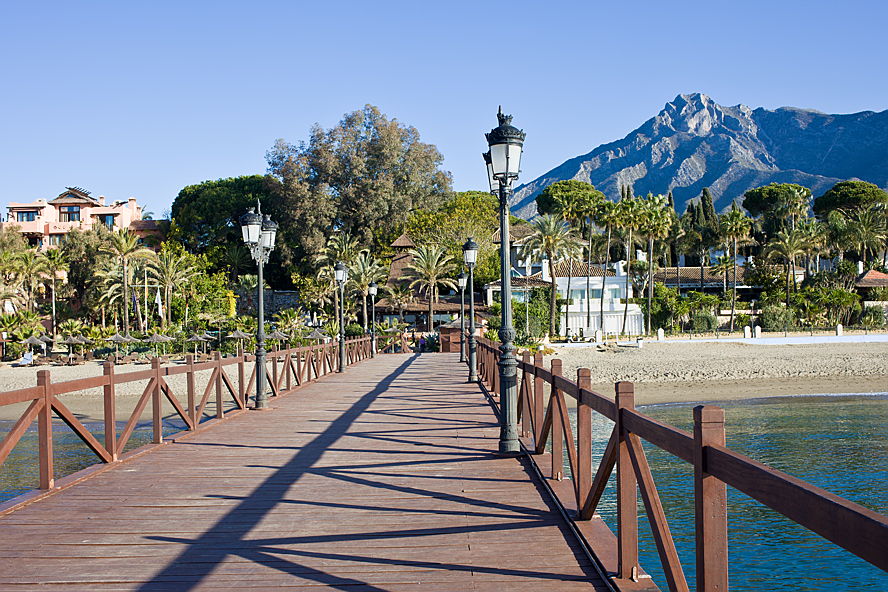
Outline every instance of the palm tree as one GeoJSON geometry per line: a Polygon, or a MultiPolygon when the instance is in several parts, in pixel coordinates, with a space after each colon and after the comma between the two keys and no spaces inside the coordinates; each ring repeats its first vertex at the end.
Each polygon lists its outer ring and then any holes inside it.
{"type": "Polygon", "coordinates": [[[369,287],[372,282],[377,282],[383,279],[386,274],[386,270],[382,263],[376,258],[372,256],[368,250],[364,250],[358,256],[349,268],[349,280],[357,291],[361,293],[362,297],[362,310],[363,328],[366,334],[368,329],[367,298],[369,294],[369,287]]]}
{"type": "Polygon", "coordinates": [[[172,299],[176,288],[182,288],[199,273],[197,268],[191,265],[189,256],[183,252],[179,252],[169,249],[165,249],[148,261],[148,268],[149,276],[157,282],[163,290],[164,313],[162,321],[162,327],[166,327],[172,321],[171,310],[172,299]]]}
{"type": "Polygon", "coordinates": [[[41,286],[41,282],[45,279],[48,273],[46,258],[35,249],[29,249],[16,255],[15,272],[18,278],[19,285],[23,293],[26,309],[29,311],[33,311],[36,294],[41,286]]]}
{"type": "Polygon", "coordinates": [[[556,259],[561,259],[570,256],[578,250],[579,243],[572,231],[562,218],[550,214],[538,217],[530,223],[534,232],[525,241],[522,251],[522,258],[532,257],[539,260],[544,259],[548,260],[549,273],[552,283],[552,291],[550,297],[550,319],[547,337],[555,334],[557,285],[554,266],[556,259]]]}
{"type": "Polygon", "coordinates": [[[63,251],[57,248],[47,251],[44,256],[46,263],[46,270],[50,280],[52,311],[51,334],[55,335],[57,323],[56,298],[56,281],[58,274],[68,270],[68,263],[63,251]]]}
{"type": "Polygon", "coordinates": [[[398,309],[399,320],[402,324],[404,321],[404,314],[406,305],[412,302],[414,298],[414,292],[402,284],[396,284],[391,286],[386,286],[385,288],[389,302],[398,309]]]}
{"type": "Polygon", "coordinates": [[[741,210],[735,205],[732,210],[721,217],[720,224],[722,235],[732,243],[733,266],[732,299],[730,321],[730,331],[734,331],[734,326],[737,286],[737,264],[738,244],[747,241],[752,227],[752,220],[741,210]]]}
{"type": "Polygon", "coordinates": [[[789,306],[790,286],[790,276],[795,285],[795,258],[805,253],[805,245],[803,236],[797,231],[791,230],[790,231],[782,230],[769,242],[765,252],[767,257],[771,257],[783,259],[786,267],[786,305],[789,306]]]}
{"type": "Polygon", "coordinates": [[[612,233],[618,219],[619,211],[615,202],[607,201],[603,201],[599,206],[595,215],[595,220],[598,225],[605,227],[607,237],[605,245],[602,278],[602,285],[600,299],[600,329],[604,330],[604,306],[606,282],[607,272],[609,264],[612,233]]]}
{"type": "Polygon", "coordinates": [[[335,282],[334,267],[339,261],[350,267],[360,251],[358,240],[349,233],[341,230],[331,235],[328,239],[321,255],[316,258],[316,264],[320,267],[316,278],[322,282],[329,283],[333,292],[334,310],[339,308],[339,292],[335,282]]]}
{"type": "Polygon", "coordinates": [[[230,281],[234,282],[241,272],[249,267],[250,254],[244,245],[240,242],[235,242],[226,246],[223,255],[223,263],[229,270],[229,275],[230,281]]]}
{"type": "Polygon", "coordinates": [[[643,205],[639,199],[635,197],[628,197],[617,203],[617,213],[616,226],[627,232],[628,237],[625,243],[627,255],[627,262],[625,270],[626,281],[625,279],[626,295],[621,333],[625,333],[628,315],[629,295],[631,276],[628,269],[631,265],[632,251],[634,247],[633,236],[633,232],[640,228],[643,205]]]}
{"type": "Polygon", "coordinates": [[[848,229],[851,238],[860,255],[861,262],[867,263],[870,250],[876,255],[888,235],[884,208],[878,204],[873,204],[857,208],[843,212],[848,222],[848,229]]]}
{"type": "Polygon", "coordinates": [[[109,244],[104,251],[119,261],[122,271],[123,326],[126,333],[130,331],[129,319],[129,292],[128,267],[131,260],[150,257],[154,252],[140,245],[138,237],[124,228],[111,234],[109,244]]]}
{"type": "Polygon", "coordinates": [[[413,257],[412,263],[405,268],[411,281],[409,285],[411,289],[417,288],[429,298],[429,331],[434,332],[434,304],[438,301],[439,287],[444,287],[455,290],[457,286],[453,279],[446,277],[453,269],[452,257],[448,256],[444,247],[437,245],[424,245],[408,251],[413,257]]]}
{"type": "Polygon", "coordinates": [[[654,196],[649,194],[646,200],[642,201],[642,211],[640,215],[640,232],[646,236],[648,244],[648,275],[647,316],[646,333],[651,334],[651,313],[653,294],[653,281],[654,259],[653,255],[654,241],[668,237],[673,224],[673,210],[669,207],[667,196],[660,194],[654,196]]]}

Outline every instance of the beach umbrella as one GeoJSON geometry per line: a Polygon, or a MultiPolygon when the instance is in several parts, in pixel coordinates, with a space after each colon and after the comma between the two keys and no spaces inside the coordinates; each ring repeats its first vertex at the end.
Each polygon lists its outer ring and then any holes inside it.
{"type": "Polygon", "coordinates": [[[45,335],[41,335],[38,339],[47,344],[53,343],[54,339],[48,335],[44,334],[45,335]]]}
{"type": "Polygon", "coordinates": [[[155,355],[157,355],[157,348],[156,344],[161,343],[165,343],[166,341],[163,336],[159,335],[155,333],[148,337],[146,341],[149,343],[154,344],[155,350],[155,355]]]}
{"type": "Polygon", "coordinates": [[[46,344],[37,337],[31,336],[21,341],[21,343],[30,345],[31,346],[38,346],[42,347],[46,344]]]}
{"type": "Polygon", "coordinates": [[[79,344],[79,342],[75,336],[69,336],[64,340],[60,342],[60,343],[68,346],[68,350],[69,359],[72,355],[72,347],[79,344]]]}
{"type": "MultiPolygon", "coordinates": [[[[276,330],[265,336],[269,339],[279,341],[287,339],[287,335],[277,330],[276,330]]],[[[276,346],[280,349],[280,343],[276,346]]]]}
{"type": "Polygon", "coordinates": [[[194,343],[194,354],[197,355],[197,343],[201,343],[206,341],[204,337],[196,334],[194,334],[185,340],[194,343]]]}
{"type": "Polygon", "coordinates": [[[327,338],[327,335],[321,332],[317,329],[313,329],[310,333],[305,336],[306,339],[319,340],[323,340],[327,338]]]}
{"type": "MultiPolygon", "coordinates": [[[[83,336],[75,336],[74,339],[76,339],[78,344],[82,346],[87,345],[93,343],[89,339],[83,336]]],[[[81,353],[83,354],[85,348],[81,347],[81,353]]]]}
{"type": "Polygon", "coordinates": [[[250,338],[250,335],[245,333],[237,328],[236,330],[230,333],[225,337],[228,339],[236,339],[238,342],[238,347],[239,351],[243,352],[242,340],[250,338]]]}
{"type": "Polygon", "coordinates": [[[122,343],[127,343],[127,339],[123,336],[118,333],[116,333],[110,337],[105,339],[105,341],[112,342],[115,344],[115,360],[119,353],[119,345],[122,343]]]}

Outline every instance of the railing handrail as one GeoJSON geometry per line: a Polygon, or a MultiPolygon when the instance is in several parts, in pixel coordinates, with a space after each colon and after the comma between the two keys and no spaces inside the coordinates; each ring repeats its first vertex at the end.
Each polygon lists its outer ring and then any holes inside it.
{"type": "MultiPolygon", "coordinates": [[[[153,357],[149,369],[118,373],[114,362],[104,362],[102,375],[53,383],[50,370],[40,369],[37,373],[37,385],[0,393],[0,406],[31,402],[0,443],[0,466],[35,419],[38,423],[38,441],[39,489],[53,489],[55,485],[51,422],[54,415],[66,423],[83,442],[104,463],[116,462],[147,406],[151,401],[152,444],[163,443],[162,422],[162,403],[167,400],[186,425],[186,432],[196,430],[204,415],[204,409],[215,390],[216,418],[209,421],[223,420],[233,412],[244,411],[255,386],[255,364],[247,377],[246,364],[255,360],[255,355],[239,351],[237,355],[224,357],[218,352],[212,352],[212,359],[196,363],[194,354],[187,354],[183,363],[163,366],[161,357],[153,357]],[[104,392],[104,443],[100,442],[57,397],[61,395],[101,387],[104,392]],[[123,429],[118,431],[116,412],[116,385],[146,380],[146,385],[123,429]],[[185,373],[187,401],[184,406],[164,378],[185,373]],[[208,370],[212,372],[202,393],[196,389],[195,374],[208,370]],[[233,399],[236,409],[226,411],[223,407],[223,398],[226,393],[233,399]],[[237,381],[232,381],[223,368],[237,364],[237,381]]],[[[271,371],[267,373],[273,397],[289,394],[305,384],[312,382],[337,370],[336,341],[266,352],[266,364],[271,366],[271,371]]],[[[346,338],[347,364],[351,365],[371,357],[371,337],[365,335],[346,338]]],[[[16,503],[13,499],[2,504],[7,510],[16,503]]]]}
{"type": "MultiPolygon", "coordinates": [[[[518,404],[523,440],[531,454],[542,454],[551,436],[552,460],[551,478],[561,479],[562,447],[561,438],[574,439],[569,426],[557,425],[566,419],[566,409],[559,409],[559,399],[565,395],[577,400],[578,409],[577,442],[567,441],[569,463],[574,472],[575,490],[580,520],[591,518],[613,468],[630,478],[632,494],[618,486],[618,512],[629,512],[635,505],[635,477],[640,477],[638,485],[652,522],[651,526],[670,589],[683,590],[686,586],[653,481],[645,482],[650,473],[643,450],[632,441],[639,438],[695,466],[695,484],[705,484],[703,492],[696,492],[698,512],[695,522],[698,534],[698,578],[705,582],[727,580],[727,544],[726,515],[725,485],[729,485],[807,529],[878,567],[888,572],[888,517],[733,451],[724,445],[724,414],[720,408],[704,406],[695,407],[695,433],[691,434],[643,414],[634,408],[634,385],[625,382],[616,384],[616,397],[612,399],[589,389],[589,369],[579,369],[577,382],[560,375],[561,360],[552,360],[552,370],[544,369],[540,353],[531,360],[526,353],[518,366],[523,372],[518,404]],[[590,461],[581,462],[584,443],[591,445],[591,420],[582,419],[584,407],[597,412],[617,423],[598,470],[592,474],[590,461]],[[543,409],[543,383],[549,385],[551,391],[547,409],[543,409]],[[699,510],[705,506],[709,514],[701,521],[699,510]],[[718,548],[708,554],[705,548],[711,544],[718,548]]],[[[478,338],[480,378],[490,386],[496,397],[498,347],[487,338],[478,338]]],[[[621,578],[638,569],[637,556],[630,548],[637,545],[637,528],[621,524],[618,534],[621,578]],[[623,559],[630,559],[634,565],[625,565],[623,559]]],[[[622,515],[621,523],[632,515],[622,515]]]]}

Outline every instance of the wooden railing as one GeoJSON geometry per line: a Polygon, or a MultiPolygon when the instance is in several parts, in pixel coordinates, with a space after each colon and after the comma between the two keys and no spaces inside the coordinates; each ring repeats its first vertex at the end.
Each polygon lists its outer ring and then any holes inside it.
{"type": "MultiPolygon", "coordinates": [[[[637,492],[640,492],[669,589],[677,592],[689,589],[641,440],[645,441],[694,466],[697,590],[728,590],[727,484],[879,568],[888,571],[888,517],[737,453],[725,446],[724,410],[711,406],[694,407],[694,433],[688,433],[644,415],[635,409],[633,383],[617,382],[613,399],[592,391],[590,369],[579,368],[575,383],[562,375],[562,360],[552,360],[549,369],[544,368],[541,355],[524,354],[517,367],[522,371],[518,392],[519,431],[524,446],[531,455],[543,455],[548,445],[551,451],[548,470],[541,468],[551,480],[562,481],[565,445],[572,478],[572,505],[577,506],[576,521],[592,519],[613,470],[617,472],[617,552],[616,579],[635,580],[640,570],[638,559],[637,492]],[[611,419],[615,423],[597,470],[592,470],[592,411],[611,419]],[[565,397],[573,398],[577,404],[576,436],[571,423],[565,397]]],[[[478,339],[479,376],[497,401],[499,387],[498,368],[499,351],[496,344],[486,339],[478,339]]]]}
{"type": "MultiPolygon", "coordinates": [[[[163,443],[163,404],[166,400],[185,424],[187,432],[196,430],[201,422],[210,397],[214,395],[216,420],[221,420],[232,413],[246,409],[248,400],[255,390],[255,364],[250,364],[251,370],[247,378],[247,364],[256,360],[249,353],[225,358],[215,351],[210,361],[196,362],[194,355],[186,355],[184,363],[163,366],[160,358],[152,358],[150,369],[117,373],[114,363],[105,363],[102,375],[54,383],[49,370],[37,370],[36,386],[0,393],[0,406],[30,403],[0,443],[0,466],[35,419],[38,426],[39,489],[51,489],[55,486],[52,421],[54,415],[63,421],[103,463],[117,462],[146,408],[151,402],[152,444],[163,443]],[[103,441],[94,436],[58,396],[102,387],[104,400],[103,441]],[[148,381],[123,428],[118,432],[116,418],[116,388],[120,385],[139,381],[148,381]],[[184,405],[167,381],[167,377],[185,374],[185,400],[184,405]],[[206,384],[201,392],[197,387],[198,374],[210,370],[206,384]],[[237,381],[230,379],[224,368],[237,365],[237,381]],[[224,403],[227,397],[233,402],[226,411],[224,403]]],[[[272,397],[283,396],[338,369],[337,343],[332,342],[313,346],[284,349],[268,352],[266,362],[272,397]]],[[[347,365],[354,364],[371,357],[370,337],[363,336],[346,339],[347,365]]]]}

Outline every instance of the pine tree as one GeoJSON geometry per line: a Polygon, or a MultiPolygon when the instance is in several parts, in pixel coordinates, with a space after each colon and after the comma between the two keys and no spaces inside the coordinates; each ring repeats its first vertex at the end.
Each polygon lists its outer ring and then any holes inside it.
{"type": "Polygon", "coordinates": [[[715,210],[712,198],[708,188],[703,188],[700,202],[701,206],[704,211],[704,215],[707,226],[712,229],[717,229],[719,226],[719,220],[715,210]]]}

